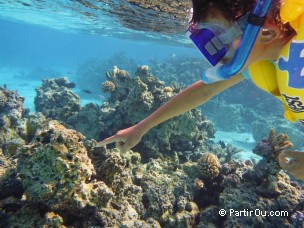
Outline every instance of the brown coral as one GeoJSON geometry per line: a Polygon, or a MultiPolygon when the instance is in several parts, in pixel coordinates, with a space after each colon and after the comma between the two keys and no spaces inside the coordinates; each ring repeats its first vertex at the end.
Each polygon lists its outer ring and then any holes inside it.
{"type": "Polygon", "coordinates": [[[149,76],[150,72],[150,70],[149,66],[143,65],[145,66],[139,66],[136,71],[135,74],[135,76],[142,77],[149,76]]]}
{"type": "Polygon", "coordinates": [[[204,186],[204,182],[201,180],[197,178],[195,179],[194,180],[194,184],[193,184],[195,189],[198,190],[202,189],[204,186]]]}
{"type": "Polygon", "coordinates": [[[163,91],[168,93],[169,92],[173,92],[173,89],[170,87],[166,87],[163,89],[165,90],[163,91]]]}
{"type": "Polygon", "coordinates": [[[4,107],[7,102],[7,98],[5,94],[1,91],[0,92],[0,106],[1,108],[4,107]]]}
{"type": "Polygon", "coordinates": [[[268,138],[269,143],[273,149],[273,152],[276,154],[273,156],[277,156],[279,152],[283,151],[284,150],[289,149],[293,147],[293,145],[289,140],[289,136],[285,134],[281,133],[276,136],[275,135],[275,130],[271,128],[268,138]]]}
{"type": "Polygon", "coordinates": [[[205,178],[210,179],[217,177],[220,171],[220,163],[217,156],[213,154],[209,153],[204,153],[197,163],[197,167],[200,175],[205,178]]]}
{"type": "Polygon", "coordinates": [[[102,85],[102,90],[105,92],[114,92],[116,88],[116,86],[113,82],[109,81],[105,81],[102,85]]]}
{"type": "Polygon", "coordinates": [[[116,77],[120,79],[130,79],[130,77],[129,73],[125,70],[121,70],[116,66],[114,66],[114,68],[113,72],[115,76],[116,77]]]}

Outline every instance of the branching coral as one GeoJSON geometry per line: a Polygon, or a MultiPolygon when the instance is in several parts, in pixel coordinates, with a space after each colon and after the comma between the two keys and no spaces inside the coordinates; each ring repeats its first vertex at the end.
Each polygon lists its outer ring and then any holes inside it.
{"type": "Polygon", "coordinates": [[[254,148],[253,152],[263,157],[269,161],[277,160],[279,153],[285,150],[289,149],[293,147],[293,145],[289,140],[289,136],[282,133],[281,133],[276,136],[275,131],[274,129],[271,129],[269,133],[269,134],[268,138],[264,138],[263,140],[259,142],[255,149],[254,148]]]}

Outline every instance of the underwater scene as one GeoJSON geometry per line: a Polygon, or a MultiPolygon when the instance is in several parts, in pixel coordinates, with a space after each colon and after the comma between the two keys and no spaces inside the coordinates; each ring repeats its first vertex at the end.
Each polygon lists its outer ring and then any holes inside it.
{"type": "MultiPolygon", "coordinates": [[[[128,0],[0,0],[0,227],[92,227],[140,227],[201,228],[224,227],[304,227],[304,160],[301,154],[304,149],[304,127],[298,122],[292,123],[284,118],[284,107],[279,99],[257,87],[251,79],[246,79],[218,94],[200,94],[208,98],[197,107],[159,122],[145,133],[131,149],[122,150],[127,142],[119,139],[119,131],[136,126],[189,86],[201,80],[202,73],[208,66],[199,52],[185,34],[187,29],[192,5],[191,0],[156,0],[150,1],[128,0]],[[287,167],[280,163],[281,155],[294,150],[300,156],[289,158],[287,167]],[[107,145],[99,143],[104,139],[109,139],[107,145]]],[[[166,110],[183,109],[188,101],[166,110]]]]}

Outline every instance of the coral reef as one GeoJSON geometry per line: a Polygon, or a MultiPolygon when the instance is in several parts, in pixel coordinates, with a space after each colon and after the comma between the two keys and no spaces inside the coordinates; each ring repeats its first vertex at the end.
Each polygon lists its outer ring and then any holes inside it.
{"type": "MultiPolygon", "coordinates": [[[[67,86],[70,82],[65,78],[44,80],[42,87],[37,88],[37,95],[35,99],[36,110],[42,112],[46,117],[59,120],[83,134],[89,139],[93,138],[96,140],[107,137],[115,133],[119,130],[135,124],[157,109],[161,105],[181,90],[183,86],[172,83],[168,86],[151,74],[148,66],[139,67],[135,73],[135,77],[131,77],[129,73],[125,70],[121,70],[115,66],[113,70],[106,73],[107,80],[101,86],[104,91],[110,93],[109,97],[102,105],[90,104],[80,108],[78,96],[73,93],[67,86]]],[[[214,131],[212,124],[195,109],[187,113],[165,123],[156,128],[152,129],[138,146],[137,150],[142,151],[146,151],[146,160],[150,157],[156,157],[159,152],[159,148],[164,148],[164,154],[174,154],[174,152],[192,151],[207,140],[208,138],[213,137],[214,131]]]]}
{"type": "MultiPolygon", "coordinates": [[[[304,225],[304,212],[297,211],[292,215],[292,226],[291,226],[292,228],[303,227],[304,225]]],[[[302,210],[303,211],[304,209],[302,210]]]]}
{"type": "Polygon", "coordinates": [[[253,152],[263,157],[253,169],[249,169],[240,176],[242,181],[237,181],[237,189],[235,185],[233,188],[226,187],[220,195],[220,208],[233,213],[228,216],[224,222],[225,226],[240,226],[249,225],[255,227],[262,226],[289,227],[291,226],[291,222],[290,218],[293,212],[301,203],[304,199],[303,190],[297,183],[291,181],[285,173],[284,174],[278,164],[277,157],[281,150],[287,149],[292,146],[286,135],[282,134],[275,136],[275,131],[271,130],[268,137],[263,139],[254,149],[253,152]],[[243,210],[242,216],[239,216],[234,212],[243,210]],[[271,216],[272,211],[278,214],[280,213],[280,216],[271,216]],[[249,212],[259,216],[246,216],[249,212]]]}
{"type": "Polygon", "coordinates": [[[206,143],[201,144],[198,148],[193,151],[185,151],[181,153],[178,153],[179,156],[181,160],[190,161],[198,161],[201,157],[203,153],[204,155],[206,151],[215,155],[216,155],[220,163],[225,163],[229,162],[234,159],[234,156],[238,154],[242,151],[242,149],[235,147],[230,144],[227,144],[222,141],[220,141],[217,143],[213,142],[213,140],[210,140],[206,143]]]}
{"type": "Polygon", "coordinates": [[[288,135],[290,139],[293,143],[296,148],[300,148],[304,146],[303,142],[304,134],[302,128],[298,123],[294,124],[282,118],[268,117],[269,118],[264,118],[260,120],[261,119],[252,122],[252,133],[253,137],[257,142],[263,139],[264,136],[268,134],[266,133],[272,128],[277,132],[283,132],[288,135]]]}
{"type": "MultiPolygon", "coordinates": [[[[101,106],[100,126],[101,132],[101,137],[104,138],[116,133],[119,130],[135,124],[140,121],[158,108],[162,104],[181,90],[179,86],[174,83],[168,86],[151,74],[148,66],[140,66],[137,70],[133,79],[127,72],[114,67],[113,71],[108,71],[107,76],[108,80],[103,83],[103,87],[110,84],[115,85],[115,90],[111,92],[109,97],[108,102],[104,102],[101,106]]],[[[143,151],[146,157],[157,157],[160,153],[160,147],[162,153],[173,156],[174,152],[193,151],[200,145],[204,143],[207,139],[213,137],[214,130],[211,124],[198,110],[194,109],[186,113],[162,124],[148,132],[143,138],[141,142],[135,149],[139,151],[143,151]]]]}
{"type": "Polygon", "coordinates": [[[129,0],[118,4],[113,4],[113,8],[117,15],[121,23],[127,28],[141,31],[160,32],[163,34],[179,34],[184,31],[185,27],[187,23],[187,16],[189,13],[187,9],[191,9],[190,2],[186,1],[174,1],[170,0],[158,1],[147,1],[143,2],[138,0],[129,0]]]}
{"type": "Polygon", "coordinates": [[[117,67],[125,69],[130,72],[137,68],[137,64],[134,59],[126,57],[124,53],[118,53],[109,58],[105,60],[93,59],[88,60],[81,65],[79,67],[76,73],[77,83],[78,88],[82,90],[89,89],[93,94],[82,94],[82,97],[87,97],[99,99],[100,92],[100,86],[106,79],[106,74],[105,74],[108,70],[113,68],[115,66],[119,66],[117,67]]]}
{"type": "Polygon", "coordinates": [[[192,185],[189,178],[182,172],[175,168],[176,164],[159,160],[153,160],[147,164],[146,168],[143,173],[143,176],[141,180],[141,185],[144,191],[143,200],[144,204],[147,209],[147,215],[152,217],[155,219],[160,220],[161,224],[167,224],[172,227],[177,227],[179,223],[181,227],[186,227],[194,223],[195,216],[198,212],[197,206],[196,206],[191,197],[192,185]]]}
{"type": "Polygon", "coordinates": [[[81,108],[78,113],[76,113],[72,116],[70,116],[66,122],[66,124],[70,125],[74,129],[85,135],[87,139],[98,139],[100,134],[100,129],[98,126],[100,116],[102,113],[98,104],[90,103],[82,107],[81,108]]]}
{"type": "MultiPolygon", "coordinates": [[[[23,109],[24,98],[19,96],[18,95],[17,91],[11,91],[9,90],[5,87],[0,87],[0,114],[2,115],[6,115],[8,118],[8,123],[7,121],[8,126],[14,126],[12,125],[17,124],[17,120],[21,118],[25,110],[23,109]]],[[[8,127],[4,125],[6,121],[3,121],[2,126],[3,128],[8,127]]]]}
{"type": "Polygon", "coordinates": [[[128,0],[130,3],[138,5],[146,9],[150,9],[162,12],[166,12],[173,15],[177,18],[181,18],[184,19],[186,15],[185,13],[185,9],[191,8],[191,7],[187,1],[182,1],[178,2],[170,0],[161,1],[154,1],[144,2],[137,0],[128,0]]]}
{"type": "Polygon", "coordinates": [[[102,86],[102,90],[106,92],[110,92],[110,93],[115,91],[116,87],[114,83],[110,81],[106,81],[104,82],[103,82],[102,86]]]}
{"type": "Polygon", "coordinates": [[[77,133],[73,130],[68,130],[55,121],[51,121],[36,134],[31,144],[23,147],[19,152],[18,167],[17,165],[18,172],[26,191],[27,198],[32,202],[42,202],[50,208],[55,210],[59,208],[63,209],[67,207],[75,208],[82,203],[74,199],[67,200],[68,196],[72,195],[77,198],[77,189],[81,185],[85,185],[85,181],[89,179],[95,171],[87,155],[86,150],[81,142],[84,138],[81,134],[77,133]],[[32,179],[36,179],[34,184],[32,179]]]}
{"type": "Polygon", "coordinates": [[[4,108],[4,107],[6,104],[8,99],[7,98],[4,92],[0,91],[0,107],[3,108],[4,108]]]}
{"type": "Polygon", "coordinates": [[[5,157],[3,153],[1,147],[0,150],[0,190],[1,188],[0,195],[0,200],[1,200],[12,197],[19,198],[23,197],[22,196],[24,191],[20,180],[17,176],[16,166],[13,161],[5,157]]]}
{"type": "Polygon", "coordinates": [[[213,154],[209,153],[204,153],[201,157],[197,162],[197,167],[199,174],[200,175],[204,178],[208,179],[212,179],[218,176],[220,171],[220,163],[217,156],[213,154]]]}
{"type": "MultiPolygon", "coordinates": [[[[68,129],[67,124],[81,130],[92,137],[111,135],[117,130],[135,123],[151,112],[181,89],[179,85],[174,84],[166,85],[151,74],[147,66],[138,67],[134,79],[128,72],[115,67],[113,71],[107,72],[107,83],[102,85],[110,94],[108,101],[101,105],[89,104],[75,112],[69,112],[64,125],[55,120],[48,119],[41,113],[28,113],[22,108],[23,100],[16,92],[1,88],[2,104],[0,108],[1,125],[0,134],[0,227],[88,227],[92,226],[107,227],[267,227],[302,227],[304,194],[303,183],[290,178],[279,166],[277,158],[280,152],[293,146],[289,137],[285,134],[276,134],[274,129],[255,146],[253,152],[262,157],[257,163],[250,161],[230,160],[238,149],[224,143],[216,144],[209,140],[214,132],[212,124],[196,110],[167,122],[151,131],[138,147],[123,154],[117,148],[109,149],[96,147],[97,143],[94,139],[87,139],[74,129],[68,129]],[[280,213],[280,216],[268,216],[271,212],[280,213]],[[224,209],[227,214],[221,217],[219,211],[224,209]],[[259,216],[246,216],[250,213],[259,216]],[[136,113],[139,108],[142,112],[136,113]]],[[[66,90],[64,78],[58,81],[48,80],[48,89],[52,88],[66,90]]]]}
{"type": "MultiPolygon", "coordinates": [[[[17,205],[14,210],[6,217],[0,217],[1,224],[17,225],[26,224],[30,226],[51,226],[62,227],[71,226],[80,227],[93,225],[104,227],[204,227],[234,226],[282,225],[287,227],[301,223],[301,213],[300,203],[303,199],[303,189],[294,182],[290,181],[286,174],[278,171],[275,177],[268,171],[268,181],[260,179],[257,171],[262,168],[248,161],[241,163],[223,163],[220,168],[216,156],[206,153],[197,163],[193,162],[179,163],[177,155],[174,159],[152,159],[146,164],[142,164],[139,153],[128,151],[125,155],[121,155],[117,149],[109,150],[94,147],[97,143],[93,140],[87,141],[84,148],[81,141],[82,136],[73,130],[68,130],[55,121],[51,121],[37,132],[31,144],[24,147],[20,152],[18,165],[22,182],[26,189],[25,193],[26,197],[23,201],[9,201],[17,205]],[[274,217],[237,216],[235,215],[222,217],[218,214],[220,209],[225,209],[230,213],[240,211],[259,210],[263,213],[267,211],[287,211],[286,216],[274,217]],[[211,178],[203,178],[198,170],[202,160],[208,162],[216,160],[219,173],[211,178]],[[31,190],[34,185],[38,189],[37,185],[43,186],[52,191],[48,198],[45,191],[37,191],[32,195],[31,190]],[[38,155],[44,151],[49,151],[44,156],[38,155]],[[82,160],[82,167],[76,164],[82,160]],[[292,212],[296,210],[291,219],[292,212]],[[202,159],[210,157],[214,159],[202,159]],[[65,164],[64,166],[55,164],[65,164]]],[[[287,143],[276,136],[270,145],[282,145],[287,143]]],[[[1,201],[2,209],[9,210],[2,205],[9,205],[8,199],[1,201]]],[[[258,153],[270,159],[267,153],[258,153]]]]}
{"type": "Polygon", "coordinates": [[[13,155],[16,148],[21,145],[25,144],[24,139],[25,131],[25,121],[21,118],[26,114],[27,110],[24,110],[23,106],[24,98],[17,95],[17,91],[10,91],[4,87],[0,87],[1,106],[0,107],[0,148],[2,148],[4,154],[8,154],[13,155]]]}
{"type": "MultiPolygon", "coordinates": [[[[122,223],[129,224],[134,223],[144,224],[148,223],[157,224],[151,220],[148,222],[138,220],[138,211],[140,211],[140,200],[136,195],[141,196],[141,189],[133,184],[130,176],[131,172],[126,172],[127,168],[123,167],[118,170],[119,174],[110,184],[111,188],[107,186],[104,182],[92,178],[95,174],[95,170],[88,155],[87,151],[82,142],[84,138],[81,134],[76,132],[75,130],[67,129],[56,121],[51,120],[44,124],[41,130],[37,131],[36,135],[30,144],[24,146],[17,154],[18,160],[17,171],[25,191],[22,201],[16,202],[19,208],[15,214],[9,216],[4,221],[12,226],[17,226],[23,223],[27,220],[26,224],[35,227],[37,226],[54,224],[81,227],[92,225],[107,226],[117,226],[122,223]],[[132,202],[139,208],[133,209],[132,202]],[[29,218],[30,210],[33,216],[29,218]],[[45,215],[42,219],[40,215],[45,215]]],[[[111,158],[106,160],[107,172],[113,172],[115,165],[110,162],[111,158]]],[[[112,157],[113,153],[107,152],[112,157]]],[[[118,155],[118,159],[123,159],[118,155]]],[[[107,181],[106,176],[103,180],[107,181]]]]}
{"type": "Polygon", "coordinates": [[[173,54],[173,55],[167,58],[162,62],[160,62],[156,59],[150,59],[151,65],[151,70],[153,74],[158,75],[159,79],[163,81],[167,84],[174,82],[180,82],[186,85],[189,85],[195,82],[199,79],[199,76],[203,70],[207,67],[204,62],[200,58],[196,58],[182,55],[183,56],[173,54]]]}
{"type": "Polygon", "coordinates": [[[35,108],[37,112],[40,112],[47,117],[50,118],[63,121],[64,122],[68,121],[68,118],[78,113],[80,109],[80,98],[70,90],[70,83],[67,77],[51,79],[46,79],[42,81],[42,86],[37,88],[36,89],[37,94],[35,98],[35,108]]]}
{"type": "Polygon", "coordinates": [[[268,137],[263,138],[263,140],[259,142],[255,148],[254,147],[253,152],[265,158],[269,162],[275,163],[279,154],[281,151],[289,149],[293,147],[293,145],[289,140],[289,136],[286,134],[281,133],[276,136],[275,131],[274,129],[271,129],[269,133],[268,137]]]}

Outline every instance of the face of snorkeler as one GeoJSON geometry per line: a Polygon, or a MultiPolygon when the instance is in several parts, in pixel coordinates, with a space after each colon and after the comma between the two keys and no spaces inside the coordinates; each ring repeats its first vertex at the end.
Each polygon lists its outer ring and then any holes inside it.
{"type": "MultiPolygon", "coordinates": [[[[291,39],[293,35],[286,36],[283,33],[273,21],[267,18],[263,27],[260,31],[243,69],[247,68],[250,65],[258,61],[263,60],[276,60],[279,53],[283,46],[291,39]]],[[[215,23],[219,23],[223,25],[228,28],[231,26],[231,23],[225,19],[221,12],[215,9],[209,10],[209,14],[206,19],[206,22],[215,23]]],[[[240,37],[233,41],[233,49],[237,49],[240,44],[240,37]]]]}

